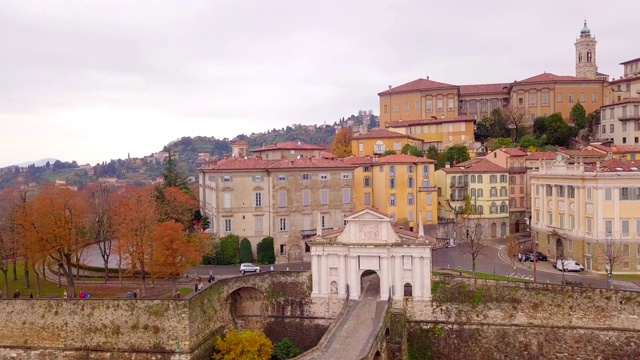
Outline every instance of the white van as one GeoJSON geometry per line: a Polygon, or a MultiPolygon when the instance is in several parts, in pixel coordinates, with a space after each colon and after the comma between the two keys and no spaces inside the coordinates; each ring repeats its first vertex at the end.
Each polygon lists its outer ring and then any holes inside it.
{"type": "Polygon", "coordinates": [[[573,260],[557,260],[555,267],[560,271],[575,271],[577,272],[584,271],[584,266],[583,266],[579,263],[573,260]]]}

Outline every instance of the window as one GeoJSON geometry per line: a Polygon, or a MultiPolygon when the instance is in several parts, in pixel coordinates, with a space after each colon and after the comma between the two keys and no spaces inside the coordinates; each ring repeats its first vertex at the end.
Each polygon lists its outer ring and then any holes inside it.
{"type": "Polygon", "coordinates": [[[438,99],[437,102],[437,111],[443,111],[443,101],[442,99],[438,99]]]}
{"type": "Polygon", "coordinates": [[[622,122],[622,130],[624,133],[627,129],[627,124],[626,122],[622,122]]]}
{"type": "Polygon", "coordinates": [[[389,206],[394,207],[396,206],[396,195],[390,195],[389,202],[389,206]]]}
{"type": "Polygon", "coordinates": [[[412,194],[408,194],[407,199],[407,205],[414,205],[414,195],[412,194]]]}
{"type": "Polygon", "coordinates": [[[475,188],[471,188],[470,192],[470,196],[473,198],[476,197],[476,190],[475,188]]]}
{"type": "Polygon", "coordinates": [[[424,176],[428,176],[430,172],[429,170],[429,166],[427,165],[423,165],[423,174],[424,176]]]}
{"type": "Polygon", "coordinates": [[[432,111],[432,100],[426,100],[426,110],[428,111],[432,111]]]}
{"type": "Polygon", "coordinates": [[[559,93],[556,95],[557,99],[557,103],[562,103],[563,99],[562,101],[562,93],[559,93]]]}
{"type": "Polygon", "coordinates": [[[325,173],[320,173],[319,175],[319,179],[322,180],[328,180],[329,178],[329,174],[325,173]]]}
{"type": "Polygon", "coordinates": [[[279,207],[286,207],[287,205],[287,194],[286,190],[280,190],[278,194],[279,203],[279,207]]]}
{"type": "Polygon", "coordinates": [[[580,101],[581,103],[585,103],[586,101],[586,97],[585,93],[580,93],[580,101]]]}
{"type": "Polygon", "coordinates": [[[624,188],[620,188],[620,194],[619,199],[622,200],[640,200],[640,188],[635,188],[637,187],[630,188],[626,187],[624,188]]]}
{"type": "MultiPolygon", "coordinates": [[[[640,236],[640,219],[637,219],[636,222],[636,236],[640,236]]],[[[640,248],[639,249],[640,251],[640,248]]]]}
{"type": "Polygon", "coordinates": [[[413,165],[408,165],[407,168],[407,172],[410,173],[414,173],[414,169],[413,165]]]}
{"type": "Polygon", "coordinates": [[[559,216],[559,228],[564,229],[564,216],[565,215],[561,214],[559,216]]]}
{"type": "Polygon", "coordinates": [[[605,134],[606,132],[606,125],[602,125],[602,134],[605,134]]]}
{"type": "Polygon", "coordinates": [[[426,205],[432,205],[432,194],[430,193],[429,192],[426,196],[426,205]]]}
{"type": "Polygon", "coordinates": [[[478,184],[482,184],[483,182],[483,175],[477,175],[477,182],[478,184]]]}
{"type": "Polygon", "coordinates": [[[433,221],[433,215],[432,211],[427,211],[427,221],[433,221]]]}
{"type": "Polygon", "coordinates": [[[302,205],[305,206],[310,206],[311,191],[307,189],[306,189],[302,191],[302,205]]]}
{"type": "Polygon", "coordinates": [[[476,183],[476,175],[471,175],[470,178],[470,183],[476,183]]]}
{"type": "Polygon", "coordinates": [[[351,179],[351,173],[346,172],[342,172],[344,173],[341,173],[341,179],[346,180],[351,179]]]}
{"type": "Polygon", "coordinates": [[[255,192],[254,195],[254,206],[257,207],[261,207],[262,205],[262,193],[260,192],[255,192]]]}
{"type": "Polygon", "coordinates": [[[501,175],[500,176],[500,183],[507,183],[507,175],[503,174],[501,175]]]}
{"type": "Polygon", "coordinates": [[[544,106],[548,106],[549,102],[549,93],[542,93],[542,105],[544,106]]]}
{"type": "Polygon", "coordinates": [[[569,103],[573,103],[574,101],[574,97],[573,93],[569,93],[568,97],[569,101],[569,103]]]}
{"type": "Polygon", "coordinates": [[[343,188],[342,190],[343,200],[343,204],[350,204],[351,202],[351,189],[349,188],[343,188]]]}
{"type": "Polygon", "coordinates": [[[547,214],[548,218],[547,220],[548,225],[553,225],[553,214],[552,212],[548,212],[547,214]]]}
{"type": "Polygon", "coordinates": [[[530,101],[530,106],[536,106],[536,100],[537,98],[536,94],[531,94],[529,95],[530,101]]]}
{"type": "Polygon", "coordinates": [[[363,180],[363,187],[371,187],[371,178],[369,177],[364,177],[363,180]]]}
{"type": "Polygon", "coordinates": [[[286,181],[287,179],[287,178],[286,174],[278,174],[277,176],[277,180],[280,181],[286,181]]]}
{"type": "Polygon", "coordinates": [[[261,216],[257,216],[253,219],[255,219],[255,225],[254,225],[256,233],[257,232],[262,232],[263,230],[263,217],[261,216]]]}
{"type": "Polygon", "coordinates": [[[524,107],[524,98],[520,96],[518,98],[518,107],[524,107]]]}
{"type": "Polygon", "coordinates": [[[497,183],[497,175],[490,175],[490,183],[497,183]]]}
{"type": "Polygon", "coordinates": [[[391,176],[395,176],[395,167],[394,165],[390,165],[389,168],[389,175],[391,176]]]}
{"type": "Polygon", "coordinates": [[[280,218],[279,221],[279,231],[284,232],[282,231],[287,231],[288,227],[288,219],[286,218],[280,218]]]}
{"type": "Polygon", "coordinates": [[[263,176],[261,175],[254,175],[252,178],[253,181],[256,182],[262,182],[263,180],[263,176]]]}
{"type": "Polygon", "coordinates": [[[575,199],[575,187],[573,186],[567,186],[567,190],[568,198],[575,199]]]}
{"type": "Polygon", "coordinates": [[[364,196],[364,205],[369,206],[371,205],[371,194],[369,193],[365,193],[364,196]]]}
{"type": "Polygon", "coordinates": [[[535,212],[535,218],[534,218],[536,223],[539,223],[540,221],[540,212],[541,211],[537,210],[535,212]]]}
{"type": "Polygon", "coordinates": [[[629,220],[622,220],[621,223],[622,235],[625,236],[629,236],[630,229],[630,225],[629,220]]]}
{"type": "Polygon", "coordinates": [[[596,93],[592,93],[592,103],[596,103],[598,101],[598,97],[596,93]]]}
{"type": "Polygon", "coordinates": [[[321,200],[321,205],[327,205],[329,202],[329,190],[327,189],[322,189],[320,190],[321,200]]]}
{"type": "Polygon", "coordinates": [[[405,102],[404,109],[405,111],[409,111],[410,109],[410,107],[409,102],[405,102]]]}
{"type": "Polygon", "coordinates": [[[420,101],[416,101],[415,104],[415,110],[419,110],[420,108],[420,101]]]}
{"type": "Polygon", "coordinates": [[[589,187],[585,190],[587,190],[587,200],[592,200],[592,189],[593,188],[589,187]]]}
{"type": "Polygon", "coordinates": [[[395,178],[390,178],[389,181],[389,188],[391,189],[395,189],[396,187],[395,178]]]}
{"type": "Polygon", "coordinates": [[[551,197],[549,196],[553,196],[553,189],[552,185],[547,185],[545,186],[546,196],[551,197]]]}
{"type": "Polygon", "coordinates": [[[483,196],[483,189],[477,189],[477,196],[478,198],[482,198],[483,196]]]}
{"type": "Polygon", "coordinates": [[[502,197],[506,197],[508,196],[507,187],[501,187],[500,190],[500,196],[502,197]]]}
{"type": "Polygon", "coordinates": [[[223,200],[224,204],[223,205],[224,208],[231,208],[232,206],[232,200],[231,196],[232,194],[228,192],[224,192],[226,193],[223,193],[223,200]]]}
{"type": "Polygon", "coordinates": [[[223,177],[222,175],[222,182],[232,182],[232,176],[228,175],[224,175],[223,177]]]}
{"type": "Polygon", "coordinates": [[[414,187],[414,178],[412,177],[408,177],[407,182],[407,187],[412,188],[414,187]]]}
{"type": "Polygon", "coordinates": [[[605,227],[605,233],[608,234],[612,234],[613,226],[613,221],[611,220],[606,220],[604,221],[605,227]]]}
{"type": "Polygon", "coordinates": [[[612,188],[605,188],[605,201],[611,201],[612,199],[612,188]]]}
{"type": "Polygon", "coordinates": [[[509,183],[512,184],[516,184],[516,177],[514,176],[509,176],[509,183]]]}
{"type": "Polygon", "coordinates": [[[505,202],[503,201],[500,206],[500,213],[506,213],[508,212],[508,208],[505,202]]]}
{"type": "Polygon", "coordinates": [[[398,104],[394,104],[394,112],[398,112],[399,111],[399,107],[398,104]]]}
{"type": "Polygon", "coordinates": [[[370,172],[372,171],[372,167],[370,166],[365,166],[364,168],[364,172],[370,172]]]}
{"type": "Polygon", "coordinates": [[[229,218],[225,218],[223,221],[223,228],[225,233],[229,233],[233,231],[233,219],[229,218]]]}
{"type": "Polygon", "coordinates": [[[301,180],[310,180],[311,178],[311,174],[307,173],[303,173],[301,176],[301,180]]]}
{"type": "Polygon", "coordinates": [[[496,214],[498,210],[497,204],[494,202],[492,202],[490,206],[490,214],[496,214]]]}
{"type": "Polygon", "coordinates": [[[286,244],[280,244],[279,248],[280,250],[280,255],[286,255],[286,244]]]}
{"type": "Polygon", "coordinates": [[[493,187],[491,188],[490,189],[490,197],[497,197],[497,188],[493,187]]]}
{"type": "Polygon", "coordinates": [[[343,226],[346,226],[348,222],[347,217],[347,215],[345,214],[342,215],[343,219],[342,222],[343,226]]]}
{"type": "Polygon", "coordinates": [[[401,142],[394,142],[394,150],[397,151],[401,151],[402,147],[402,146],[401,142]]]}
{"type": "Polygon", "coordinates": [[[454,100],[452,99],[448,99],[448,110],[453,110],[454,108],[454,100]]]}
{"type": "Polygon", "coordinates": [[[535,188],[535,193],[536,195],[540,195],[540,185],[536,185],[535,188]]]}
{"type": "Polygon", "coordinates": [[[477,208],[477,214],[480,215],[484,214],[483,211],[483,205],[478,205],[477,208]]]}
{"type": "Polygon", "coordinates": [[[564,197],[565,195],[565,189],[563,185],[556,185],[556,193],[557,197],[564,197]]]}
{"type": "MultiPolygon", "coordinates": [[[[374,146],[374,154],[382,154],[384,153],[386,148],[384,143],[381,141],[376,141],[376,142],[374,146]]],[[[382,172],[383,170],[384,169],[379,170],[382,172]]]]}
{"type": "Polygon", "coordinates": [[[610,133],[614,133],[614,124],[610,124],[610,133]]]}
{"type": "Polygon", "coordinates": [[[593,221],[592,218],[587,218],[586,221],[586,231],[587,233],[591,233],[592,231],[592,225],[593,221]]]}
{"type": "Polygon", "coordinates": [[[384,113],[388,113],[388,108],[386,104],[384,106],[384,113]]]}

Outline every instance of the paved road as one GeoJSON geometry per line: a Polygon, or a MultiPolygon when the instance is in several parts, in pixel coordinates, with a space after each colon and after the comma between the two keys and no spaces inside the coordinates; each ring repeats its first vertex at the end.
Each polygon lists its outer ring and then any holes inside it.
{"type": "Polygon", "coordinates": [[[368,351],[380,328],[387,306],[387,302],[383,301],[377,301],[379,294],[379,283],[371,282],[366,287],[360,299],[351,303],[345,315],[326,344],[322,352],[315,357],[316,360],[353,359],[359,359],[365,356],[368,351]]]}

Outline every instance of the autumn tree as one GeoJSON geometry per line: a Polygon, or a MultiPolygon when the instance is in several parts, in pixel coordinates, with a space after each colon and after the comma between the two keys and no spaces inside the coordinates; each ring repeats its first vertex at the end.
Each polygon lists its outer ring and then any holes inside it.
{"type": "Polygon", "coordinates": [[[84,190],[85,200],[88,206],[87,217],[87,222],[90,235],[92,240],[97,243],[104,266],[104,277],[106,283],[108,281],[109,271],[109,261],[112,250],[115,231],[113,220],[114,211],[113,194],[114,189],[107,184],[95,183],[93,184],[88,184],[84,190]]]}
{"type": "Polygon", "coordinates": [[[351,129],[347,127],[344,127],[335,135],[332,146],[332,151],[337,157],[342,158],[352,155],[351,140],[351,129]]]}
{"type": "Polygon", "coordinates": [[[0,192],[0,271],[2,272],[4,280],[4,287],[3,292],[7,297],[8,293],[8,284],[9,280],[8,275],[10,265],[12,257],[15,251],[14,246],[18,237],[17,224],[17,219],[19,203],[15,192],[10,189],[6,189],[0,192]]]}
{"type": "Polygon", "coordinates": [[[603,254],[605,262],[608,268],[607,270],[609,274],[613,274],[613,271],[616,265],[625,258],[628,254],[628,249],[629,245],[623,245],[621,239],[615,237],[611,234],[606,234],[604,240],[603,246],[604,248],[603,254]]]}
{"type": "Polygon", "coordinates": [[[506,246],[507,256],[508,256],[510,260],[512,265],[515,265],[515,262],[520,251],[520,245],[515,235],[511,234],[506,238],[507,241],[506,246]]]}
{"type": "Polygon", "coordinates": [[[193,225],[194,215],[194,210],[198,205],[197,200],[192,195],[181,190],[180,188],[171,186],[173,187],[162,188],[161,195],[156,197],[158,217],[159,221],[163,222],[172,220],[181,224],[185,230],[193,225]]]}
{"type": "Polygon", "coordinates": [[[508,106],[501,109],[502,115],[509,128],[514,130],[513,141],[515,143],[517,143],[519,134],[520,131],[525,124],[526,120],[524,108],[520,107],[508,106]]]}
{"type": "Polygon", "coordinates": [[[115,233],[118,240],[116,248],[128,261],[130,265],[130,271],[134,273],[140,272],[142,278],[143,294],[146,290],[146,281],[150,266],[153,262],[154,248],[153,237],[154,231],[158,223],[156,211],[156,206],[152,187],[146,187],[140,188],[130,187],[118,194],[118,199],[114,215],[115,233]]]}
{"type": "Polygon", "coordinates": [[[476,272],[476,265],[478,257],[482,255],[485,250],[485,245],[486,239],[480,220],[477,215],[469,211],[469,212],[461,215],[460,227],[462,233],[461,236],[461,246],[465,252],[471,256],[472,264],[472,274],[475,278],[476,272]]]}
{"type": "Polygon", "coordinates": [[[153,248],[154,253],[153,260],[149,265],[150,271],[155,277],[164,276],[170,276],[173,280],[174,291],[175,293],[176,279],[190,266],[197,265],[201,253],[204,235],[200,234],[189,234],[184,231],[182,224],[171,220],[160,224],[154,229],[152,234],[153,248]]]}
{"type": "Polygon", "coordinates": [[[26,211],[20,214],[19,223],[22,227],[25,241],[29,256],[45,256],[54,262],[66,280],[70,296],[75,296],[75,280],[72,272],[74,256],[90,242],[86,220],[86,206],[77,192],[66,187],[47,186],[28,203],[26,211]]]}
{"type": "Polygon", "coordinates": [[[233,360],[240,359],[263,360],[270,360],[273,352],[273,345],[271,341],[264,333],[252,330],[239,332],[235,329],[226,333],[225,338],[217,337],[215,344],[216,351],[212,358],[216,360],[233,360]]]}

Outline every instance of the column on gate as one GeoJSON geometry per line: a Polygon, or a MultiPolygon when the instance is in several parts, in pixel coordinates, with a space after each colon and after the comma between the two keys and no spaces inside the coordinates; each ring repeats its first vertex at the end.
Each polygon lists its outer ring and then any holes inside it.
{"type": "Polygon", "coordinates": [[[387,300],[389,296],[390,275],[389,272],[389,259],[388,255],[382,255],[380,261],[381,264],[380,269],[380,294],[381,300],[387,300]]]}
{"type": "Polygon", "coordinates": [[[320,293],[319,280],[320,282],[320,272],[318,255],[316,254],[312,254],[312,260],[311,264],[312,270],[312,294],[316,295],[320,293]]]}
{"type": "Polygon", "coordinates": [[[423,269],[422,273],[424,277],[423,286],[423,290],[422,297],[427,300],[431,298],[431,281],[432,265],[431,260],[432,260],[430,256],[423,257],[423,269]]]}
{"type": "Polygon", "coordinates": [[[422,266],[421,265],[421,256],[414,255],[412,259],[413,260],[412,265],[413,282],[414,282],[412,290],[413,291],[412,295],[414,298],[418,298],[422,297],[422,279],[423,277],[421,271],[422,266]]]}
{"type": "Polygon", "coordinates": [[[394,279],[395,277],[394,284],[394,299],[402,299],[404,294],[404,286],[402,276],[403,272],[402,257],[401,255],[396,255],[393,257],[394,263],[394,279]]]}
{"type": "Polygon", "coordinates": [[[339,269],[338,276],[339,274],[338,283],[338,294],[342,296],[346,294],[347,273],[346,264],[346,257],[344,254],[340,254],[339,257],[339,269]]]}
{"type": "Polygon", "coordinates": [[[321,277],[320,278],[320,293],[324,295],[328,294],[328,284],[329,286],[328,272],[329,268],[328,267],[328,258],[327,254],[322,254],[320,260],[321,277]]]}
{"type": "Polygon", "coordinates": [[[350,299],[358,299],[360,295],[360,285],[359,280],[357,276],[359,271],[357,264],[357,256],[353,255],[354,256],[350,255],[348,259],[348,265],[349,287],[350,299]]]}

